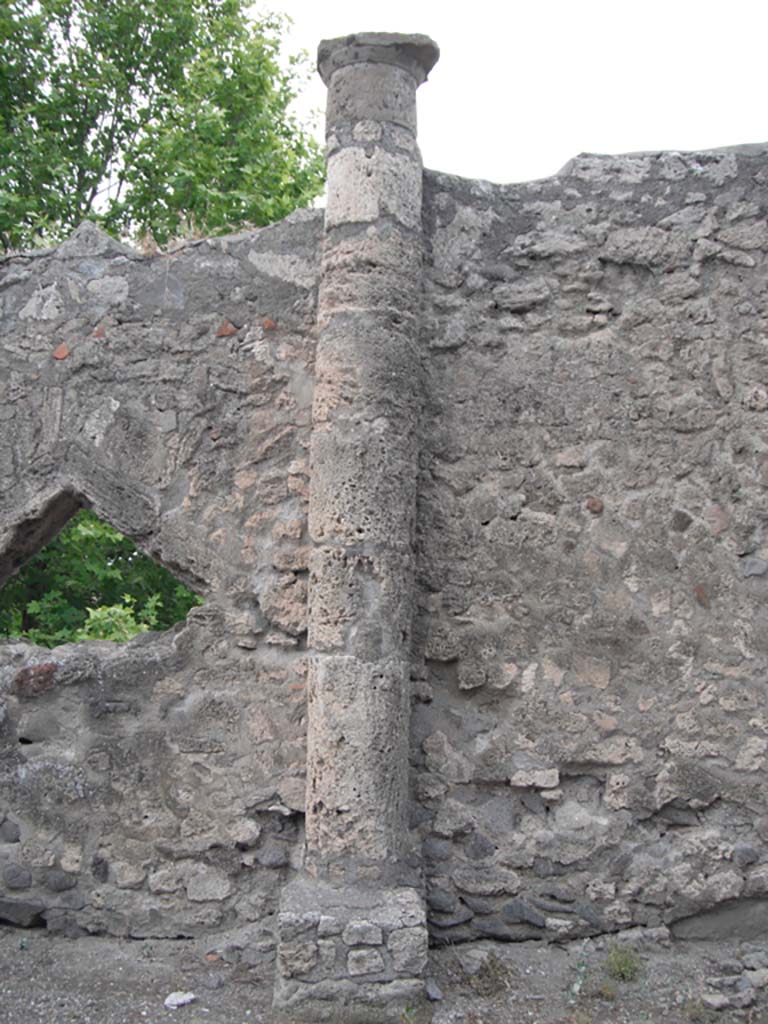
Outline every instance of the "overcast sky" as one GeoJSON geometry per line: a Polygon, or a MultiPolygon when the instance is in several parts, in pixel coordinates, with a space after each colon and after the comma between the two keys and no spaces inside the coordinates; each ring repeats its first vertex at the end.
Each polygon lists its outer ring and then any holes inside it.
{"type": "MultiPolygon", "coordinates": [[[[451,4],[449,0],[385,0],[375,4],[358,0],[266,0],[259,9],[282,10],[295,20],[288,42],[292,49],[305,48],[314,60],[319,40],[358,31],[420,32],[431,36],[441,48],[441,59],[419,93],[419,142],[428,168],[501,182],[528,180],[553,174],[578,152],[615,153],[663,149],[696,149],[768,141],[768,3],[764,0],[726,0],[690,2],[686,0],[494,0],[476,0],[451,4]]],[[[323,108],[326,91],[317,76],[303,101],[305,107],[323,108]]]]}

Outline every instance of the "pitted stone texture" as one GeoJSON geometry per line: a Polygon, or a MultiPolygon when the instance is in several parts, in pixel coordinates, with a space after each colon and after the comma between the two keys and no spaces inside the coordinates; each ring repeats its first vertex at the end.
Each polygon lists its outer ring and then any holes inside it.
{"type": "MultiPolygon", "coordinates": [[[[436,49],[426,38],[366,35],[321,44],[320,71],[329,86],[327,114],[328,203],[318,308],[318,339],[313,413],[309,532],[315,547],[310,557],[307,800],[307,866],[324,875],[345,856],[378,863],[375,871],[404,857],[410,843],[407,824],[407,743],[410,700],[410,656],[413,607],[413,536],[418,456],[418,415],[421,402],[421,367],[418,332],[422,305],[422,171],[415,139],[415,92],[438,56],[436,49]]],[[[367,975],[374,970],[374,954],[350,952],[348,971],[367,975]]]]}
{"type": "MultiPolygon", "coordinates": [[[[392,223],[384,221],[370,224],[348,236],[339,231],[332,248],[325,253],[323,278],[321,285],[322,326],[325,334],[329,334],[327,321],[335,315],[353,331],[350,341],[367,350],[368,356],[373,359],[370,367],[358,357],[349,369],[357,367],[360,372],[375,371],[387,361],[389,373],[404,373],[418,351],[417,338],[412,341],[413,355],[397,347],[389,358],[386,347],[382,348],[383,331],[391,331],[393,322],[406,325],[409,330],[400,334],[406,339],[410,337],[410,328],[417,323],[420,312],[422,254],[410,235],[392,229],[392,223]],[[361,316],[359,310],[366,310],[365,332],[354,332],[354,318],[361,316]],[[369,310],[379,310],[378,323],[374,322],[369,310]],[[378,341],[370,335],[375,332],[378,341]]],[[[378,397],[382,402],[403,403],[414,383],[413,378],[402,394],[399,384],[380,388],[378,397]]],[[[318,380],[322,380],[322,367],[317,367],[318,380]]],[[[350,347],[347,351],[350,357],[355,349],[350,347]]]]}
{"type": "Polygon", "coordinates": [[[377,553],[371,556],[347,552],[326,544],[313,550],[310,566],[310,621],[309,642],[315,650],[336,653],[346,652],[362,661],[370,662],[391,656],[399,656],[403,637],[410,634],[413,605],[402,595],[412,573],[414,561],[408,550],[377,553]]]}
{"type": "Polygon", "coordinates": [[[339,225],[372,222],[389,215],[404,227],[414,229],[419,225],[421,214],[421,163],[406,155],[389,153],[379,149],[370,154],[364,148],[346,148],[331,156],[328,165],[329,182],[326,215],[326,227],[330,229],[339,225]]]}
{"type": "Polygon", "coordinates": [[[298,977],[308,974],[318,963],[319,955],[318,943],[309,941],[305,942],[294,941],[292,942],[283,942],[280,947],[278,967],[282,975],[287,978],[298,977]]]}
{"type": "MultiPolygon", "coordinates": [[[[371,457],[381,458],[387,447],[397,445],[390,459],[411,454],[410,435],[416,427],[419,393],[420,354],[417,340],[413,333],[416,319],[407,305],[397,308],[398,329],[394,331],[389,304],[392,298],[391,289],[387,287],[383,307],[364,312],[355,308],[357,302],[370,300],[370,294],[347,296],[351,308],[342,313],[334,312],[323,325],[323,342],[315,364],[316,384],[313,418],[315,428],[344,419],[348,431],[361,436],[348,438],[347,443],[360,459],[369,448],[371,457]]],[[[340,268],[339,277],[348,281],[357,274],[354,264],[340,268]]],[[[416,282],[408,280],[410,306],[415,303],[418,291],[416,282]]],[[[398,538],[390,538],[391,546],[402,546],[398,538]]],[[[370,277],[373,272],[369,266],[364,276],[370,277]]],[[[366,244],[365,253],[372,252],[366,244]]],[[[417,261],[414,272],[421,267],[417,261]]],[[[328,297],[324,288],[322,298],[328,297]]],[[[389,471],[394,468],[390,460],[389,471]]]]}
{"type": "Polygon", "coordinates": [[[365,662],[355,657],[326,655],[311,658],[308,688],[308,713],[313,724],[307,750],[307,799],[311,812],[306,823],[310,857],[331,858],[341,855],[375,860],[403,854],[409,839],[401,824],[404,816],[403,795],[407,782],[407,735],[409,696],[406,685],[407,665],[394,658],[365,662]]]}
{"type": "Polygon", "coordinates": [[[388,947],[396,970],[419,977],[427,966],[428,946],[428,938],[426,929],[419,927],[395,930],[389,934],[388,947]]]}

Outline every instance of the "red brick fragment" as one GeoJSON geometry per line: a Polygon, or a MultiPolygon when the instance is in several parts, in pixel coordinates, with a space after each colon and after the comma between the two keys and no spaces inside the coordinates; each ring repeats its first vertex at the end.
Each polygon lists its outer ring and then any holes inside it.
{"type": "Polygon", "coordinates": [[[14,677],[11,687],[13,693],[21,698],[33,698],[52,689],[54,685],[57,666],[55,663],[46,663],[38,665],[28,666],[23,669],[14,677]]]}
{"type": "Polygon", "coordinates": [[[106,334],[106,329],[103,324],[99,324],[92,332],[92,337],[97,339],[101,339],[105,338],[106,334]]]}
{"type": "Polygon", "coordinates": [[[59,360],[66,359],[70,354],[70,350],[66,342],[61,342],[54,350],[52,354],[54,359],[59,360]]]}
{"type": "Polygon", "coordinates": [[[269,331],[277,329],[277,323],[269,317],[265,317],[263,320],[263,329],[269,331]]]}
{"type": "Polygon", "coordinates": [[[219,327],[216,333],[216,337],[229,337],[235,335],[239,329],[229,320],[225,319],[219,327]]]}
{"type": "Polygon", "coordinates": [[[604,509],[604,504],[601,499],[594,497],[589,497],[586,502],[586,507],[591,514],[598,516],[602,514],[604,509]]]}

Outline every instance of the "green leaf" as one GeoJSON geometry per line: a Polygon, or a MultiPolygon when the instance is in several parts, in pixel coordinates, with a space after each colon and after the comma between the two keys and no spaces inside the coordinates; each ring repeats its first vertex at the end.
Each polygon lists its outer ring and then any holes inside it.
{"type": "Polygon", "coordinates": [[[184,618],[191,608],[202,603],[201,598],[189,590],[160,565],[138,551],[132,541],[88,511],[80,511],[56,538],[32,559],[0,590],[0,635],[25,637],[46,647],[87,638],[126,639],[148,629],[165,630],[184,618]]]}
{"type": "Polygon", "coordinates": [[[60,240],[88,216],[117,236],[138,236],[150,231],[161,244],[176,234],[185,223],[200,233],[217,233],[245,223],[264,224],[310,202],[322,189],[323,169],[319,150],[305,127],[293,120],[288,110],[305,76],[306,59],[279,61],[284,20],[271,15],[253,21],[243,0],[39,0],[33,4],[13,0],[0,6],[0,241],[6,249],[60,240]]]}

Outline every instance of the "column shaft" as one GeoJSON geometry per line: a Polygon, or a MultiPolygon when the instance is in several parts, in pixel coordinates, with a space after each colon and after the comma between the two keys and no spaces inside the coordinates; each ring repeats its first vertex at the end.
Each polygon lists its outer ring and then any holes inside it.
{"type": "Polygon", "coordinates": [[[415,91],[424,75],[407,44],[400,55],[387,37],[366,36],[321,47],[321,70],[328,85],[328,199],[318,318],[319,327],[311,451],[310,532],[314,547],[311,563],[309,610],[310,673],[308,690],[307,849],[309,870],[320,870],[334,861],[395,861],[402,855],[407,829],[410,632],[413,609],[413,544],[420,395],[418,339],[421,292],[421,161],[415,137],[415,91]]]}

